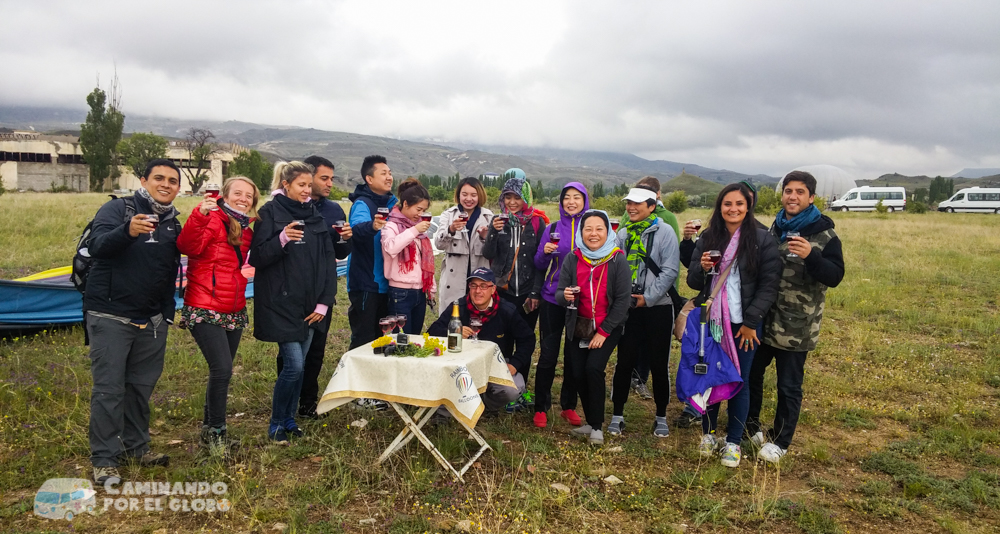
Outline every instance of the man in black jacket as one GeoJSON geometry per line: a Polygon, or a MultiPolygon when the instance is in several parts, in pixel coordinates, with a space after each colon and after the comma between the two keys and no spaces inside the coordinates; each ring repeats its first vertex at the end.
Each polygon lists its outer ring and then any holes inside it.
{"type": "MultiPolygon", "coordinates": [[[[463,338],[471,337],[472,332],[468,325],[473,316],[480,318],[483,324],[477,339],[496,343],[500,347],[517,388],[490,383],[481,398],[487,410],[499,410],[517,401],[525,390],[525,378],[536,343],[534,334],[523,319],[515,305],[503,299],[496,292],[494,271],[486,268],[478,268],[468,276],[468,294],[459,300],[459,312],[463,325],[463,338]]],[[[429,327],[428,334],[435,336],[445,336],[453,311],[449,308],[429,327]]]]}
{"type": "Polygon", "coordinates": [[[89,434],[94,481],[99,484],[120,476],[117,468],[120,461],[131,461],[143,466],[168,464],[169,457],[149,451],[149,399],[163,369],[168,323],[172,323],[175,309],[174,292],[178,273],[179,253],[175,243],[181,228],[172,202],[180,190],[180,172],[171,160],[158,159],[150,162],[140,180],[141,187],[132,198],[112,200],[103,205],[94,218],[88,252],[94,260],[86,285],[83,301],[86,328],[89,336],[91,367],[93,381],[89,434]],[[160,218],[157,225],[149,220],[152,214],[160,218]]]}
{"type": "MultiPolygon", "coordinates": [[[[329,160],[320,156],[314,155],[306,158],[303,162],[315,168],[312,186],[312,201],[319,211],[329,229],[337,260],[345,258],[351,253],[351,243],[352,231],[342,207],[338,203],[328,199],[333,187],[334,171],[334,164],[329,160]],[[333,226],[339,222],[344,222],[339,233],[333,226]]],[[[328,313],[324,318],[325,326],[314,333],[309,349],[304,359],[303,380],[299,400],[298,415],[315,420],[318,416],[316,412],[319,390],[318,378],[324,361],[325,350],[332,313],[328,313]]],[[[279,356],[276,360],[279,376],[283,367],[283,358],[279,356]]],[[[331,265],[330,268],[336,269],[338,265],[331,265]]],[[[336,295],[336,283],[333,288],[336,295]]]]}
{"type": "Polygon", "coordinates": [[[809,351],[814,350],[818,341],[827,288],[839,285],[845,272],[841,241],[834,231],[834,222],[813,206],[817,180],[807,172],[793,171],[782,179],[782,207],[769,231],[778,241],[783,267],[777,299],[764,320],[762,343],[754,358],[749,379],[750,406],[747,421],[747,432],[754,443],[761,447],[757,457],[776,464],[785,455],[793,437],[801,407],[805,360],[809,351]],[[777,404],[773,426],[766,433],[762,431],[759,417],[762,404],[764,374],[773,359],[777,373],[777,404]]]}

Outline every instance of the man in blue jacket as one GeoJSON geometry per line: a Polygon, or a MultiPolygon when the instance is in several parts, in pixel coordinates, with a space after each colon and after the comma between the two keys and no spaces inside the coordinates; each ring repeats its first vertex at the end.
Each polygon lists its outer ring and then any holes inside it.
{"type": "MultiPolygon", "coordinates": [[[[351,251],[352,228],[346,223],[339,234],[333,227],[337,222],[347,220],[344,211],[337,202],[329,200],[334,181],[334,165],[330,160],[314,154],[302,160],[315,168],[312,186],[312,201],[323,217],[333,240],[337,260],[348,257],[351,251]]],[[[299,400],[298,414],[303,417],[314,419],[318,417],[316,410],[319,392],[318,378],[323,364],[330,322],[333,314],[327,314],[324,319],[325,327],[315,332],[304,360],[302,385],[299,400]]],[[[276,360],[279,376],[283,367],[283,358],[279,356],[276,360]]]]}
{"type": "Polygon", "coordinates": [[[353,231],[353,251],[348,261],[347,289],[350,302],[348,316],[351,329],[350,349],[372,342],[382,335],[378,320],[388,313],[388,283],[384,274],[380,231],[386,222],[388,214],[383,217],[378,216],[378,208],[392,209],[398,199],[392,194],[393,178],[385,156],[371,155],[364,159],[361,170],[365,184],[359,184],[349,198],[353,203],[350,210],[349,222],[353,231]]]}
{"type": "Polygon", "coordinates": [[[133,197],[111,200],[101,207],[93,221],[88,253],[94,260],[87,280],[83,300],[93,383],[89,427],[89,440],[94,481],[100,485],[112,478],[122,479],[117,468],[122,460],[143,466],[167,465],[170,457],[149,451],[149,399],[163,370],[168,324],[173,322],[175,307],[174,295],[180,256],[175,242],[182,229],[172,202],[180,190],[180,172],[171,160],[158,159],[150,161],[140,179],[141,187],[133,197]],[[150,221],[151,214],[158,217],[158,225],[150,221]]]}

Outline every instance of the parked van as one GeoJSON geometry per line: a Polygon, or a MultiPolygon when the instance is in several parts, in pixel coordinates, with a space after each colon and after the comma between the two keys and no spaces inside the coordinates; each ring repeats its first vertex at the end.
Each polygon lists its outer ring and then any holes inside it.
{"type": "Polygon", "coordinates": [[[883,187],[863,186],[850,189],[843,196],[829,204],[830,209],[837,211],[874,211],[880,199],[889,212],[905,209],[906,197],[905,189],[901,187],[883,187]]]}
{"type": "Polygon", "coordinates": [[[953,212],[969,212],[992,213],[1000,214],[1000,188],[987,188],[974,187],[962,189],[949,199],[938,204],[938,211],[953,212]]]}
{"type": "Polygon", "coordinates": [[[84,512],[93,513],[96,503],[96,492],[93,488],[91,481],[86,479],[58,478],[46,480],[35,495],[34,510],[35,515],[51,519],[63,519],[70,520],[84,512]]]}

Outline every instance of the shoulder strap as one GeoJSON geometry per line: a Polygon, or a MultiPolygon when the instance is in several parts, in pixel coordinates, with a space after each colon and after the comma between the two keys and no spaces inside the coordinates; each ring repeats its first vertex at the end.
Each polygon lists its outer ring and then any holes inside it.
{"type": "Polygon", "coordinates": [[[659,266],[654,263],[650,257],[650,251],[652,250],[652,246],[655,239],[656,232],[651,232],[649,241],[646,245],[647,253],[644,259],[644,262],[648,270],[654,274],[654,276],[659,276],[662,271],[659,266]]]}
{"type": "Polygon", "coordinates": [[[734,257],[733,261],[730,264],[727,268],[723,270],[718,279],[722,281],[711,291],[710,298],[714,300],[720,291],[726,280],[733,266],[737,263],[738,259],[734,257]]]}
{"type": "MultiPolygon", "coordinates": [[[[128,223],[135,216],[136,212],[134,197],[123,197],[122,199],[125,205],[125,222],[128,223]]],[[[112,197],[117,198],[112,195],[112,197]]]]}

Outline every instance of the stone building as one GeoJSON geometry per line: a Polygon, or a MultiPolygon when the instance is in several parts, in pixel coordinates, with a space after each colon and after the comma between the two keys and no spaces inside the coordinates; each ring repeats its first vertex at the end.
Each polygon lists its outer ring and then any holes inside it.
{"type": "MultiPolygon", "coordinates": [[[[75,191],[87,191],[89,184],[89,170],[83,158],[78,137],[66,135],[51,135],[28,131],[0,132],[0,174],[5,188],[9,190],[49,191],[55,189],[67,189],[75,191]]],[[[216,151],[211,157],[207,171],[208,181],[221,184],[228,167],[235,156],[249,149],[240,145],[228,143],[216,143],[216,151]]],[[[184,141],[170,141],[167,156],[181,168],[181,193],[190,192],[189,175],[196,172],[184,141]]],[[[134,190],[139,187],[139,179],[132,174],[131,169],[121,165],[121,176],[116,187],[109,183],[105,185],[105,190],[119,189],[134,190]]]]}

